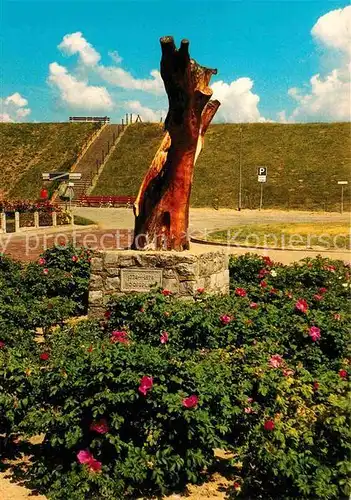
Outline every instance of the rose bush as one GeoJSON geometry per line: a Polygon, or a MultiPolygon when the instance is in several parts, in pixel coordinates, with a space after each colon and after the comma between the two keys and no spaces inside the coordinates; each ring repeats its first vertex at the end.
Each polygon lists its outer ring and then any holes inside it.
{"type": "Polygon", "coordinates": [[[36,263],[23,264],[12,260],[4,255],[0,255],[0,341],[20,341],[24,331],[28,332],[40,327],[46,331],[52,326],[71,316],[86,313],[88,301],[88,288],[90,273],[90,261],[91,251],[87,249],[76,249],[71,245],[48,249],[36,263]],[[16,328],[19,332],[18,339],[15,334],[16,328]]]}
{"type": "MultiPolygon", "coordinates": [[[[44,440],[30,470],[31,483],[46,491],[50,498],[115,498],[164,492],[175,487],[184,487],[187,482],[197,482],[205,469],[215,463],[213,448],[224,445],[223,437],[229,432],[229,423],[231,419],[234,382],[228,361],[221,352],[212,352],[204,356],[199,352],[189,356],[160,344],[155,346],[137,342],[111,342],[111,336],[105,334],[97,324],[90,323],[74,327],[66,327],[51,334],[45,345],[45,358],[38,356],[35,362],[36,368],[27,378],[36,396],[25,416],[15,430],[25,435],[45,434],[44,440]],[[37,394],[37,387],[43,388],[41,394],[37,394]]],[[[12,364],[15,348],[2,353],[4,364],[12,364]]]]}

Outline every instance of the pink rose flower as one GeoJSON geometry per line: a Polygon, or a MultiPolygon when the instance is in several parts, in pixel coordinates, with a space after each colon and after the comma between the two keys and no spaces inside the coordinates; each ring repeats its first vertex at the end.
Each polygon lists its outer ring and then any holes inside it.
{"type": "Polygon", "coordinates": [[[188,397],[183,399],[182,401],[182,405],[187,408],[192,408],[196,407],[199,401],[199,399],[196,395],[192,395],[188,397]]]}
{"type": "Polygon", "coordinates": [[[308,309],[308,304],[306,300],[301,298],[299,299],[298,299],[295,305],[295,309],[303,313],[306,313],[308,309]]]}
{"type": "Polygon", "coordinates": [[[323,287],[320,287],[319,290],[318,290],[320,294],[325,294],[327,292],[327,288],[323,287]]]}
{"type": "Polygon", "coordinates": [[[313,298],[317,301],[321,301],[323,298],[323,296],[319,294],[315,294],[314,296],[313,294],[313,298]]]}
{"type": "Polygon", "coordinates": [[[270,366],[274,367],[275,368],[279,368],[283,362],[283,358],[280,355],[276,354],[274,355],[272,355],[269,361],[270,366]]]}
{"type": "Polygon", "coordinates": [[[220,320],[222,323],[222,324],[226,325],[230,323],[232,318],[228,315],[222,315],[221,317],[220,315],[220,320]]]}
{"type": "Polygon", "coordinates": [[[39,259],[38,261],[39,265],[44,265],[46,262],[47,261],[43,258],[39,258],[39,259]]]}
{"type": "Polygon", "coordinates": [[[94,472],[100,471],[102,466],[102,463],[96,460],[90,452],[89,450],[82,450],[77,453],[77,458],[79,462],[79,463],[87,465],[90,470],[94,472]]]}
{"type": "Polygon", "coordinates": [[[140,385],[138,389],[144,396],[146,396],[148,391],[152,388],[153,384],[153,377],[145,376],[144,375],[140,381],[140,385]]]}
{"type": "Polygon", "coordinates": [[[242,288],[236,288],[235,293],[236,295],[241,297],[245,297],[247,294],[246,290],[242,288]]]}
{"type": "Polygon", "coordinates": [[[245,409],[244,407],[244,412],[247,414],[251,414],[253,411],[251,407],[246,407],[245,409]]]}
{"type": "Polygon", "coordinates": [[[92,454],[87,450],[82,450],[77,453],[77,458],[79,462],[79,463],[84,464],[88,463],[91,459],[92,458],[92,454]]]}
{"type": "Polygon", "coordinates": [[[340,321],[341,319],[341,315],[339,313],[335,313],[334,315],[334,319],[337,321],[340,321]]]}
{"type": "Polygon", "coordinates": [[[197,291],[197,293],[201,294],[205,293],[205,288],[198,288],[197,291]]]}
{"type": "Polygon", "coordinates": [[[272,431],[274,429],[275,425],[274,421],[272,420],[267,420],[264,424],[264,429],[267,430],[272,431]]]}
{"type": "Polygon", "coordinates": [[[116,342],[123,343],[129,343],[128,335],[127,332],[123,331],[113,331],[110,339],[111,343],[118,343],[116,342]]]}
{"type": "Polygon", "coordinates": [[[314,326],[311,326],[309,330],[309,334],[311,338],[314,342],[320,339],[321,335],[320,333],[320,329],[318,327],[314,326]]]}
{"type": "Polygon", "coordinates": [[[5,346],[5,342],[1,341],[0,342],[0,349],[3,349],[5,346]]]}
{"type": "Polygon", "coordinates": [[[49,273],[49,270],[46,268],[43,269],[43,274],[46,275],[49,273]]]}
{"type": "Polygon", "coordinates": [[[269,256],[265,256],[261,259],[263,259],[264,263],[267,267],[269,267],[273,265],[273,261],[271,260],[269,256]]]}
{"type": "Polygon", "coordinates": [[[72,261],[75,262],[79,261],[78,260],[78,257],[75,255],[72,256],[72,261]]]}
{"type": "Polygon", "coordinates": [[[102,463],[94,458],[92,458],[87,464],[91,472],[97,472],[101,470],[102,464],[102,463]]]}
{"type": "Polygon", "coordinates": [[[40,355],[40,360],[46,361],[47,360],[50,358],[50,354],[46,352],[45,352],[41,354],[40,355]]]}
{"type": "Polygon", "coordinates": [[[264,278],[265,276],[270,274],[270,271],[269,271],[265,269],[261,269],[259,272],[258,277],[260,279],[264,278]]]}
{"type": "Polygon", "coordinates": [[[283,375],[287,377],[290,376],[294,375],[294,370],[290,369],[284,369],[283,371],[283,375]]]}
{"type": "Polygon", "coordinates": [[[164,296],[168,296],[172,295],[172,292],[170,290],[165,289],[161,292],[164,296]]]}
{"type": "Polygon", "coordinates": [[[263,288],[267,287],[267,282],[263,280],[263,281],[260,282],[260,286],[263,288]]]}
{"type": "Polygon", "coordinates": [[[167,332],[163,332],[160,337],[160,340],[161,344],[164,344],[168,342],[169,338],[169,336],[167,332]]]}
{"type": "Polygon", "coordinates": [[[249,307],[252,309],[256,309],[258,308],[258,304],[254,302],[251,302],[249,307]]]}
{"type": "Polygon", "coordinates": [[[252,403],[254,401],[252,397],[249,397],[247,400],[248,403],[252,403]]]}
{"type": "Polygon", "coordinates": [[[347,371],[343,369],[339,370],[339,375],[342,379],[346,379],[348,375],[347,371]]]}
{"type": "Polygon", "coordinates": [[[94,431],[100,434],[104,434],[108,432],[109,430],[109,428],[107,422],[105,418],[103,418],[98,421],[94,422],[91,423],[90,428],[91,431],[94,431]]]}

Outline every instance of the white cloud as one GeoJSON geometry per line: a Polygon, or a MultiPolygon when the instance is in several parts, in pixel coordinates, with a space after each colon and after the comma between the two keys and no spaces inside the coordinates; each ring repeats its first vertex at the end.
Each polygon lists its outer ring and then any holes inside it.
{"type": "Polygon", "coordinates": [[[261,115],[258,108],[258,104],[260,99],[258,95],[252,92],[253,82],[250,78],[242,77],[228,84],[222,81],[217,81],[212,84],[213,94],[213,99],[217,99],[222,103],[215,117],[216,121],[229,122],[259,122],[266,121],[261,115]]]}
{"type": "MultiPolygon", "coordinates": [[[[114,66],[105,66],[99,63],[101,56],[90,43],[86,40],[81,32],[77,32],[70,34],[66,34],[61,43],[57,46],[60,50],[68,55],[72,55],[79,54],[79,58],[81,63],[89,68],[100,76],[103,80],[111,85],[117,86],[129,90],[139,90],[155,94],[164,94],[164,86],[159,71],[153,70],[150,72],[151,78],[143,79],[134,78],[131,73],[120,67],[114,66]]],[[[123,61],[117,51],[110,51],[108,54],[117,65],[123,61]]]]}
{"type": "Polygon", "coordinates": [[[16,114],[18,118],[24,118],[30,114],[31,112],[32,111],[28,108],[22,108],[17,110],[16,114]]]}
{"type": "Polygon", "coordinates": [[[31,109],[27,107],[28,103],[27,99],[26,99],[17,92],[3,99],[0,99],[0,105],[1,111],[0,118],[0,122],[16,122],[20,121],[31,113],[31,109]]]}
{"type": "Polygon", "coordinates": [[[79,54],[80,59],[83,64],[90,66],[95,66],[99,61],[101,57],[100,55],[88,41],[83,37],[81,32],[75,32],[75,33],[64,35],[62,42],[57,46],[60,50],[68,55],[79,54]]]}
{"type": "Polygon", "coordinates": [[[17,92],[9,96],[5,99],[5,104],[14,104],[15,106],[22,107],[26,106],[28,103],[28,101],[24,98],[17,92]]]}
{"type": "Polygon", "coordinates": [[[123,59],[116,50],[114,51],[109,51],[108,54],[113,61],[117,64],[121,63],[123,59]]]}
{"type": "Polygon", "coordinates": [[[140,101],[126,101],[125,106],[126,110],[140,116],[143,122],[160,122],[161,117],[164,122],[166,115],[166,110],[157,110],[155,111],[141,104],[140,101]]]}
{"type": "Polygon", "coordinates": [[[145,79],[135,79],[130,73],[119,67],[112,67],[98,66],[96,69],[101,78],[110,84],[129,90],[139,90],[159,95],[164,93],[164,86],[159,71],[153,70],[149,73],[153,78],[145,79]]]}
{"type": "Polygon", "coordinates": [[[6,123],[5,122],[9,123],[14,122],[14,121],[8,113],[0,113],[0,122],[6,123]]]}
{"type": "Polygon", "coordinates": [[[317,74],[310,79],[311,90],[309,94],[301,94],[298,92],[290,95],[297,101],[298,105],[291,115],[292,120],[299,120],[307,118],[313,118],[331,121],[345,121],[350,120],[350,79],[343,77],[341,70],[335,69],[324,78],[317,74]]]}
{"type": "Polygon", "coordinates": [[[334,10],[329,12],[318,19],[311,31],[312,35],[325,46],[334,49],[338,49],[343,52],[351,54],[351,33],[350,29],[351,25],[351,6],[347,6],[347,7],[334,10]]]}
{"type": "Polygon", "coordinates": [[[314,75],[310,78],[310,86],[309,91],[305,93],[294,87],[288,90],[288,94],[297,102],[297,106],[288,118],[285,112],[279,114],[280,119],[288,122],[299,121],[349,121],[351,116],[351,94],[350,73],[351,37],[350,33],[351,19],[351,6],[331,11],[318,19],[311,32],[317,41],[327,50],[338,56],[339,63],[331,72],[323,76],[319,73],[314,75]]]}
{"type": "Polygon", "coordinates": [[[74,76],[69,73],[66,68],[55,62],[49,65],[49,75],[48,80],[52,85],[56,86],[60,93],[61,100],[72,108],[83,109],[88,111],[101,110],[110,110],[113,106],[113,102],[109,93],[105,87],[91,86],[86,82],[80,81],[74,76]]]}

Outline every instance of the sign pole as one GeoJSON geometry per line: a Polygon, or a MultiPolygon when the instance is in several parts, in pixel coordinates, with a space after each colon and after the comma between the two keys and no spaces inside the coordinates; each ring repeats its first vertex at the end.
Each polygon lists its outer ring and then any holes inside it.
{"type": "Polygon", "coordinates": [[[240,125],[239,132],[239,181],[239,185],[238,204],[238,211],[241,211],[242,203],[242,128],[240,125]]]}
{"type": "Polygon", "coordinates": [[[265,167],[261,166],[257,168],[258,180],[258,181],[260,184],[260,198],[259,211],[261,211],[263,203],[263,185],[267,180],[267,167],[265,167]]]}
{"type": "Polygon", "coordinates": [[[263,183],[259,183],[261,184],[260,197],[260,205],[259,209],[261,212],[263,201],[263,183]]]}
{"type": "Polygon", "coordinates": [[[337,184],[341,186],[341,195],[340,210],[341,214],[343,214],[344,196],[344,185],[348,185],[348,181],[338,181],[337,184]]]}
{"type": "Polygon", "coordinates": [[[343,214],[343,193],[344,185],[341,185],[341,214],[343,214]]]}

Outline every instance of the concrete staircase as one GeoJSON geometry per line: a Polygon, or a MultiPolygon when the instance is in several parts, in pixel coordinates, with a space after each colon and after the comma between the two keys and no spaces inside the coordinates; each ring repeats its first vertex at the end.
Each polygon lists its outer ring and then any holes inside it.
{"type": "MultiPolygon", "coordinates": [[[[81,180],[74,181],[74,196],[73,205],[83,195],[88,193],[92,185],[97,174],[101,172],[107,158],[118,139],[125,129],[126,125],[109,124],[104,126],[101,132],[89,147],[85,153],[75,164],[70,171],[73,172],[78,172],[82,174],[81,180]]],[[[59,205],[65,205],[56,195],[53,200],[59,205]]]]}

